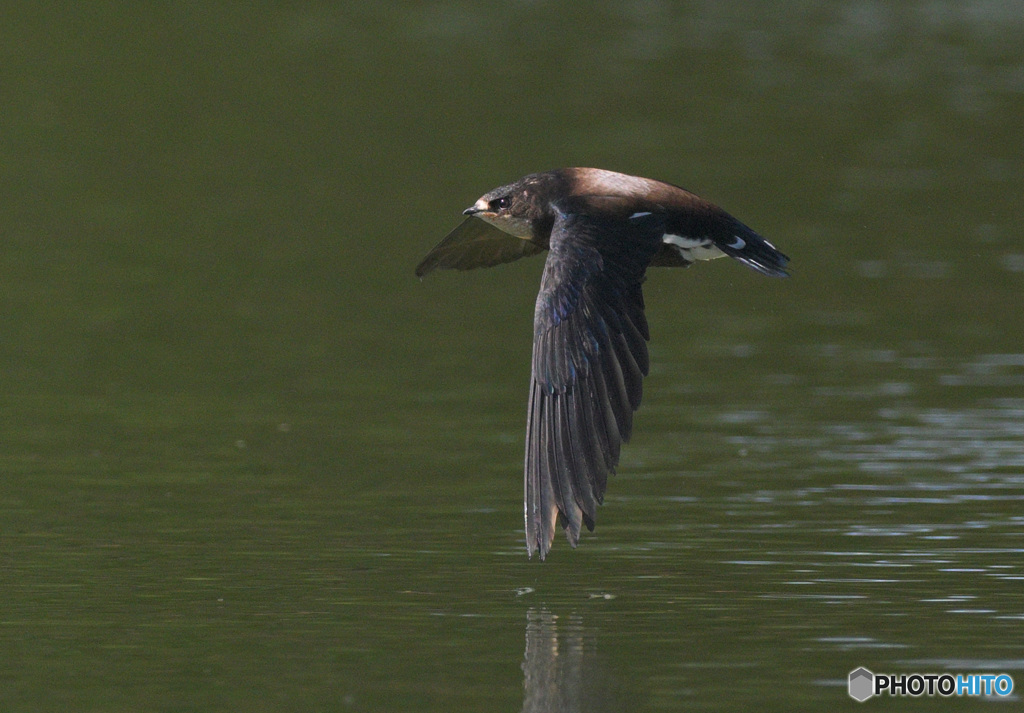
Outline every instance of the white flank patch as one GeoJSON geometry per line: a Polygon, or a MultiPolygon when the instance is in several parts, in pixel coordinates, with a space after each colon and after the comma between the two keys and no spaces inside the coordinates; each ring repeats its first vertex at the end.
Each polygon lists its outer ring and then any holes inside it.
{"type": "Polygon", "coordinates": [[[708,239],[694,239],[666,233],[662,238],[663,242],[674,246],[681,257],[689,261],[708,260],[723,257],[724,253],[720,250],[708,239]]]}
{"type": "Polygon", "coordinates": [[[742,249],[746,246],[746,242],[738,236],[734,236],[736,240],[732,243],[728,244],[729,248],[738,250],[742,249]]]}
{"type": "Polygon", "coordinates": [[[687,250],[704,247],[710,245],[710,241],[706,239],[701,239],[687,238],[682,236],[665,233],[662,238],[663,242],[674,245],[682,249],[687,250]]]}
{"type": "Polygon", "coordinates": [[[651,215],[652,213],[648,211],[643,211],[637,212],[629,216],[630,220],[641,217],[651,215]]]}

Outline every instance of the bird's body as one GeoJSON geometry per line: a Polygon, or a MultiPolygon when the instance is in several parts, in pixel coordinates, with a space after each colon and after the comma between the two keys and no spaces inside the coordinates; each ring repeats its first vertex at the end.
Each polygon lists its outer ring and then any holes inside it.
{"type": "Polygon", "coordinates": [[[693,262],[729,255],[767,276],[785,276],[786,257],[758,234],[716,206],[675,185],[599,169],[569,168],[530,175],[486,194],[464,213],[471,216],[431,251],[415,270],[420,277],[437,268],[467,269],[495,265],[549,250],[535,310],[532,378],[528,409],[524,481],[527,551],[545,557],[553,541],[556,521],[564,526],[570,543],[576,546],[582,525],[593,531],[597,505],[602,501],[608,478],[618,464],[621,444],[630,438],[633,413],[640,405],[643,377],[648,374],[647,330],[641,286],[648,266],[687,266],[693,262]]]}

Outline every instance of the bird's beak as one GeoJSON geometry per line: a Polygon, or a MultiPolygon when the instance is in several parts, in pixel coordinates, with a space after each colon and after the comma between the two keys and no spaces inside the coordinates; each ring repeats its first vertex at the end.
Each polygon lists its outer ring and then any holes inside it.
{"type": "Polygon", "coordinates": [[[471,207],[463,211],[463,215],[475,215],[479,213],[489,212],[489,207],[486,201],[481,198],[471,207]]]}

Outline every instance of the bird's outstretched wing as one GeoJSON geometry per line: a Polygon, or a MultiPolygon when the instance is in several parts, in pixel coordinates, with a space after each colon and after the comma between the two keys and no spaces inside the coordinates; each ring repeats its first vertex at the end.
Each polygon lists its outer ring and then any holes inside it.
{"type": "Polygon", "coordinates": [[[544,248],[532,242],[511,235],[478,218],[469,217],[451,232],[425,256],[416,269],[416,275],[421,278],[435,269],[449,269],[466,270],[482,267],[489,267],[540,253],[544,248]]]}
{"type": "Polygon", "coordinates": [[[528,553],[538,552],[543,560],[552,545],[556,521],[561,523],[573,547],[577,544],[582,524],[593,530],[597,506],[603,499],[608,476],[618,464],[621,444],[630,438],[633,414],[640,404],[643,378],[648,372],[648,330],[641,287],[648,265],[659,248],[665,217],[644,212],[630,214],[621,199],[590,196],[567,199],[554,204],[556,216],[536,307],[530,399],[528,409],[525,462],[525,518],[528,553]]]}

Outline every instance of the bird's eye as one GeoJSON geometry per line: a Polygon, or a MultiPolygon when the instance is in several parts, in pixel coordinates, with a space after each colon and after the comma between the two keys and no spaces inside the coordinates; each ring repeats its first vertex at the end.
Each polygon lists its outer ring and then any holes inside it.
{"type": "Polygon", "coordinates": [[[509,206],[510,200],[507,196],[492,200],[489,204],[489,206],[492,210],[499,211],[505,209],[509,206]]]}

